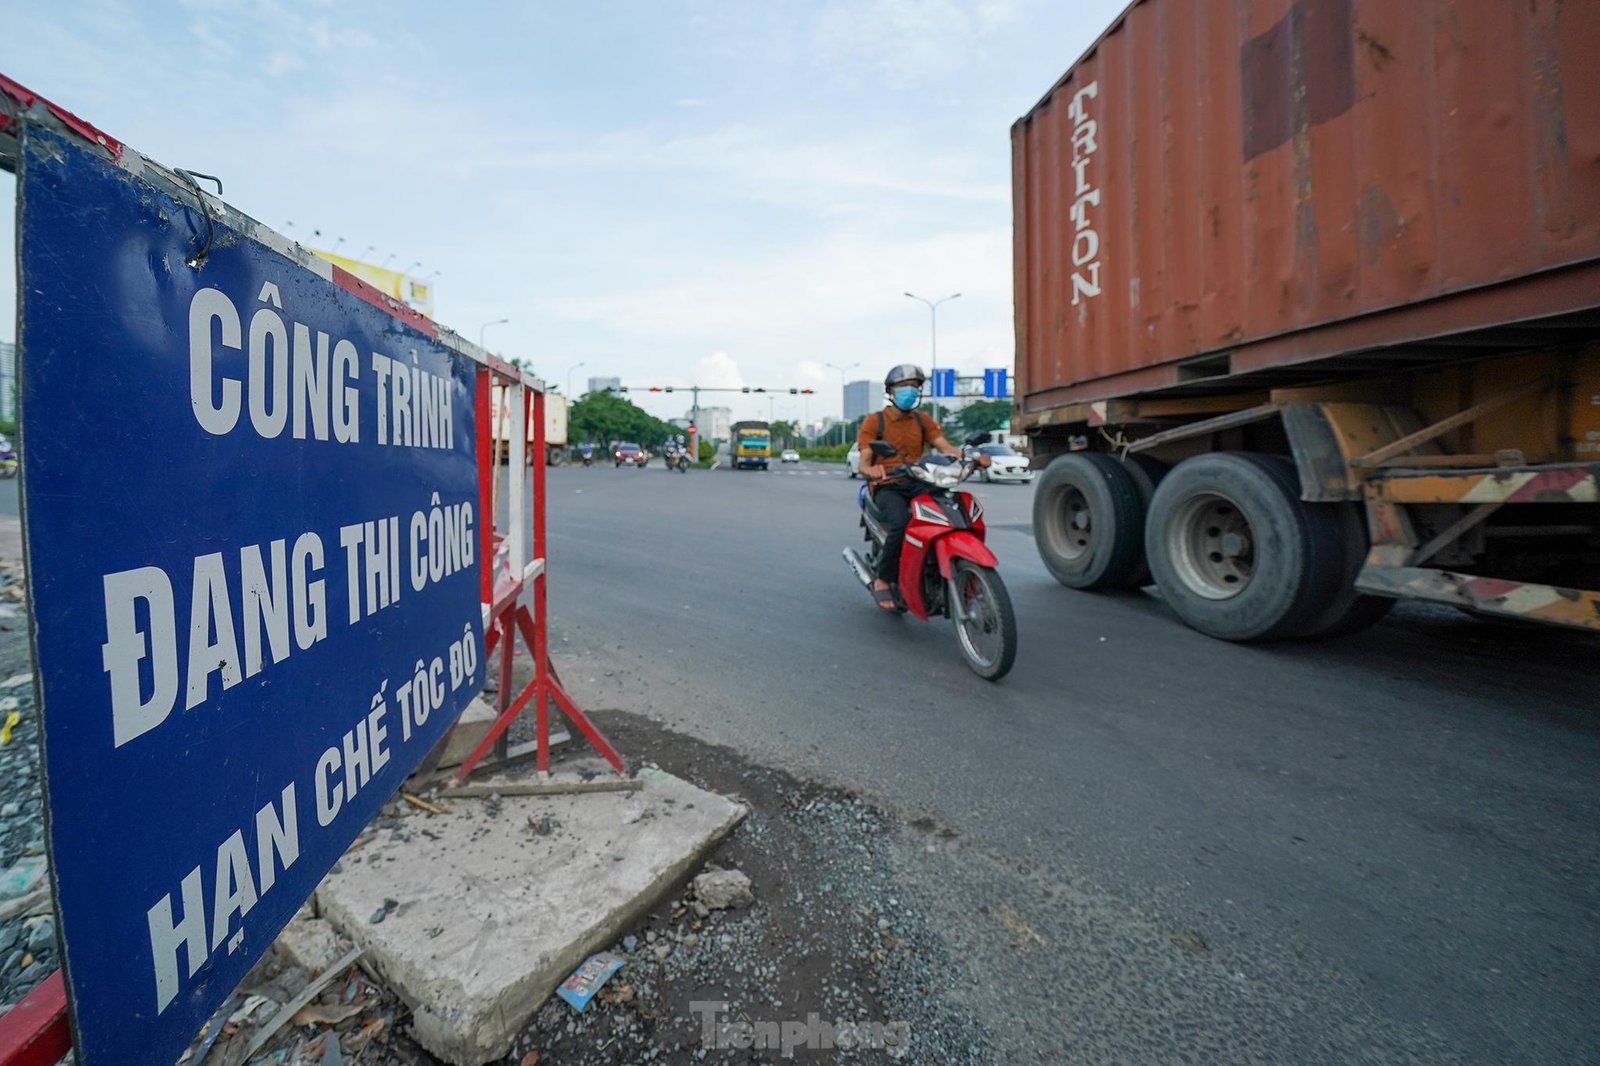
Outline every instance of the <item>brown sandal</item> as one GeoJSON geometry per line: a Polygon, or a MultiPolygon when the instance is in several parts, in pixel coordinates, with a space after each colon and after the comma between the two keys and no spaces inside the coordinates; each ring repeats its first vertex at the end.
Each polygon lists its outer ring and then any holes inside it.
{"type": "Polygon", "coordinates": [[[880,610],[891,613],[898,613],[904,610],[895,591],[892,587],[885,587],[880,589],[870,589],[874,600],[880,610]]]}

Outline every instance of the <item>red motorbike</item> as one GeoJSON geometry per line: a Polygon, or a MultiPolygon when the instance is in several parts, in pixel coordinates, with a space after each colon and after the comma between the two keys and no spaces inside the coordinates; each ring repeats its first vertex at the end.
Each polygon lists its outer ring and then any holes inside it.
{"type": "MultiPolygon", "coordinates": [[[[899,565],[899,591],[908,612],[923,620],[942,615],[953,619],[962,654],[972,671],[988,680],[999,680],[1013,667],[1017,649],[1017,629],[1010,597],[996,569],[997,559],[984,542],[986,531],[981,503],[971,493],[954,488],[979,468],[970,456],[954,462],[939,455],[889,469],[887,475],[913,477],[927,484],[927,490],[913,498],[899,565]]],[[[870,590],[886,536],[882,518],[866,485],[859,490],[860,520],[868,546],[866,557],[853,548],[844,549],[844,558],[864,586],[870,590]]],[[[883,459],[894,454],[892,445],[878,440],[872,444],[874,454],[883,459]]],[[[967,442],[970,448],[989,439],[986,433],[967,442]]]]}

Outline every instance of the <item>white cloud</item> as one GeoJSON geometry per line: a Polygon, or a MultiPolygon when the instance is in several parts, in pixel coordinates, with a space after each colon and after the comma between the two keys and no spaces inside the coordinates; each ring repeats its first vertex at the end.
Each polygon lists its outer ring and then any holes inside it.
{"type": "Polygon", "coordinates": [[[540,310],[551,317],[606,325],[610,329],[643,337],[708,337],[730,343],[744,337],[769,340],[825,323],[841,328],[886,314],[900,314],[909,303],[901,293],[907,289],[961,290],[967,304],[1009,302],[1011,241],[1003,227],[992,230],[960,231],[896,241],[868,234],[835,233],[801,245],[761,250],[738,262],[709,262],[696,277],[661,284],[545,301],[540,310]]]}
{"type": "Polygon", "coordinates": [[[978,0],[977,4],[947,0],[833,0],[818,15],[813,30],[813,45],[818,61],[842,80],[857,81],[862,70],[869,71],[888,87],[901,90],[947,79],[973,65],[984,53],[984,38],[1014,22],[1032,0],[978,0]]]}
{"type": "Polygon", "coordinates": [[[303,67],[305,62],[301,56],[290,52],[281,51],[273,54],[268,58],[264,72],[270,77],[277,77],[303,67]]]}
{"type": "Polygon", "coordinates": [[[354,27],[336,27],[326,18],[319,18],[305,24],[298,31],[309,39],[316,52],[323,53],[335,50],[363,49],[374,47],[377,43],[376,38],[366,30],[354,27]]]}
{"type": "Polygon", "coordinates": [[[788,137],[748,125],[730,125],[710,133],[673,139],[642,152],[643,160],[672,168],[708,170],[741,187],[747,193],[775,195],[791,202],[797,191],[830,197],[845,189],[1003,203],[1009,199],[1009,183],[987,172],[993,167],[974,167],[972,157],[931,152],[894,133],[880,130],[869,136],[846,136],[820,140],[788,137]]]}
{"type": "Polygon", "coordinates": [[[694,367],[693,382],[705,388],[742,388],[745,382],[737,361],[723,351],[717,351],[697,361],[694,367]]]}
{"type": "Polygon", "coordinates": [[[794,370],[800,380],[805,381],[825,381],[833,372],[823,362],[807,359],[803,359],[795,364],[794,370]]]}
{"type": "Polygon", "coordinates": [[[373,48],[379,42],[371,32],[358,26],[337,24],[324,13],[311,18],[300,9],[306,5],[288,0],[181,0],[181,5],[191,16],[189,31],[201,44],[203,54],[213,60],[234,60],[240,53],[240,44],[246,44],[246,55],[267,55],[263,70],[271,78],[306,66],[306,58],[373,48]]]}

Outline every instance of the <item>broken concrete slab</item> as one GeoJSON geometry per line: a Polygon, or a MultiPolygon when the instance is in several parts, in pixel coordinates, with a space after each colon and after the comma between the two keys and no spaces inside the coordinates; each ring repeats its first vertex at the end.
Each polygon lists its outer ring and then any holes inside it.
{"type": "Polygon", "coordinates": [[[459,766],[486,736],[496,720],[495,710],[480,698],[474,697],[463,710],[451,730],[446,736],[441,754],[436,764],[436,769],[441,770],[459,766]]]}
{"type": "Polygon", "coordinates": [[[316,893],[321,915],[366,952],[365,962],[412,1007],[416,1038],[432,1053],[461,1066],[477,1066],[505,1055],[528,1020],[584,957],[615,942],[621,932],[677,887],[745,814],[745,807],[658,770],[644,770],[639,791],[503,797],[498,804],[456,802],[448,816],[421,815],[429,831],[381,835],[343,860],[316,893]],[[377,925],[368,920],[388,897],[399,904],[377,925]]]}
{"type": "Polygon", "coordinates": [[[741,871],[711,867],[693,879],[693,889],[696,900],[712,910],[743,908],[752,905],[754,901],[750,878],[741,871]]]}
{"type": "Polygon", "coordinates": [[[319,974],[347,952],[350,945],[341,939],[334,927],[325,919],[297,915],[278,936],[275,947],[286,961],[313,974],[319,974]]]}

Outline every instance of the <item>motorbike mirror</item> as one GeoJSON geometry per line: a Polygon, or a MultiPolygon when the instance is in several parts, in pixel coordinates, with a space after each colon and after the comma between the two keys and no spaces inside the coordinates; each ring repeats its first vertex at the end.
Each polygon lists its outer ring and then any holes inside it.
{"type": "Polygon", "coordinates": [[[896,454],[896,448],[889,442],[880,440],[871,442],[870,446],[872,453],[876,456],[881,458],[891,456],[896,454]]]}
{"type": "Polygon", "coordinates": [[[992,434],[986,431],[972,436],[967,439],[965,443],[969,446],[974,447],[992,442],[992,434]]]}

